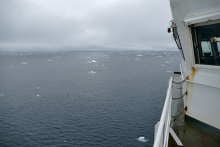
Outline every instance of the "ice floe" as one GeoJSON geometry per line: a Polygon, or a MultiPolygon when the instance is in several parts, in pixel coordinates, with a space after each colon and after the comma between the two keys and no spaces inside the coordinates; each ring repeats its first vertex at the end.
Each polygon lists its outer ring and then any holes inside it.
{"type": "Polygon", "coordinates": [[[88,61],[88,63],[97,63],[97,61],[93,60],[92,61],[88,61]]]}
{"type": "Polygon", "coordinates": [[[168,61],[165,63],[172,63],[172,61],[168,61]]]}
{"type": "Polygon", "coordinates": [[[0,96],[4,96],[4,94],[0,94],[0,96]]]}
{"type": "Polygon", "coordinates": [[[45,61],[49,61],[49,62],[54,60],[49,59],[45,61]]]}
{"type": "Polygon", "coordinates": [[[148,140],[144,138],[146,137],[140,137],[135,140],[137,140],[143,142],[147,142],[148,140]]]}
{"type": "Polygon", "coordinates": [[[91,71],[88,73],[92,73],[93,74],[97,72],[91,71]]]}
{"type": "Polygon", "coordinates": [[[38,95],[36,96],[40,97],[42,96],[38,95]]]}
{"type": "Polygon", "coordinates": [[[144,55],[141,54],[136,55],[139,56],[139,57],[144,55]]]}

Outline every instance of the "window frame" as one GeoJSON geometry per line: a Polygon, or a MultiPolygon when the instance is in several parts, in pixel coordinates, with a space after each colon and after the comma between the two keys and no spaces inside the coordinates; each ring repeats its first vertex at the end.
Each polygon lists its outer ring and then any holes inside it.
{"type": "Polygon", "coordinates": [[[194,60],[193,61],[193,65],[194,63],[193,67],[198,68],[205,69],[220,70],[220,65],[203,64],[200,63],[200,58],[201,60],[200,56],[201,52],[198,51],[198,45],[197,46],[197,51],[195,51],[195,47],[194,49],[195,45],[194,42],[195,40],[197,44],[198,44],[197,42],[197,38],[195,39],[193,28],[194,27],[209,25],[216,24],[220,23],[220,19],[218,20],[212,20],[211,22],[211,20],[207,22],[203,22],[195,24],[192,24],[188,25],[191,36],[191,46],[194,60]],[[197,57],[195,52],[199,52],[199,54],[197,53],[197,57]],[[197,60],[198,62],[195,61],[197,60]],[[199,59],[196,59],[197,58],[199,59]]]}

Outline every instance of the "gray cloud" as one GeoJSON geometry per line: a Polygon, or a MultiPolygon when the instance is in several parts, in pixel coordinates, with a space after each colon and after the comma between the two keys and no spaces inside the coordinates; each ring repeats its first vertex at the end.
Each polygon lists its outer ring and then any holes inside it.
{"type": "Polygon", "coordinates": [[[63,1],[49,0],[41,0],[37,1],[25,0],[6,0],[8,1],[0,0],[0,50],[15,50],[19,51],[44,50],[177,50],[174,42],[166,31],[167,28],[171,19],[171,15],[168,1],[156,1],[152,0],[148,1],[144,0],[104,0],[67,0],[63,1]]]}

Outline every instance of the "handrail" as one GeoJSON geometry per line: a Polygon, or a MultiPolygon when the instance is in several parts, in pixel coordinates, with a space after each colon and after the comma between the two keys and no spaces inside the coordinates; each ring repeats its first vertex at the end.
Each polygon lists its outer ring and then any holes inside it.
{"type": "MultiPolygon", "coordinates": [[[[193,81],[187,80],[186,81],[188,82],[197,84],[211,87],[215,88],[219,88],[220,90],[220,87],[213,85],[211,85],[203,83],[193,81]]],[[[180,68],[182,79],[183,80],[184,79],[182,66],[180,63],[180,68]]]]}
{"type": "Polygon", "coordinates": [[[152,147],[166,147],[168,142],[169,136],[169,131],[167,131],[170,125],[170,121],[171,113],[170,115],[171,109],[172,92],[172,83],[173,77],[171,77],[169,82],[169,86],[167,90],[167,93],[164,106],[163,109],[159,124],[158,129],[156,129],[156,133],[155,137],[156,135],[154,142],[154,146],[152,147]]]}
{"type": "Polygon", "coordinates": [[[197,84],[211,87],[220,89],[220,87],[216,86],[203,83],[193,81],[187,80],[186,81],[188,82],[197,84]]]}

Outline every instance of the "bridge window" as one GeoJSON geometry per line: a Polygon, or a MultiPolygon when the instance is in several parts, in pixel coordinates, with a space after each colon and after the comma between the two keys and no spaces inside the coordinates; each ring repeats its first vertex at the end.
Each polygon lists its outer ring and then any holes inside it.
{"type": "Polygon", "coordinates": [[[216,23],[218,24],[205,25],[201,26],[193,26],[191,30],[192,30],[193,46],[194,47],[195,61],[196,64],[213,65],[215,65],[220,66],[220,23],[216,23]]]}

